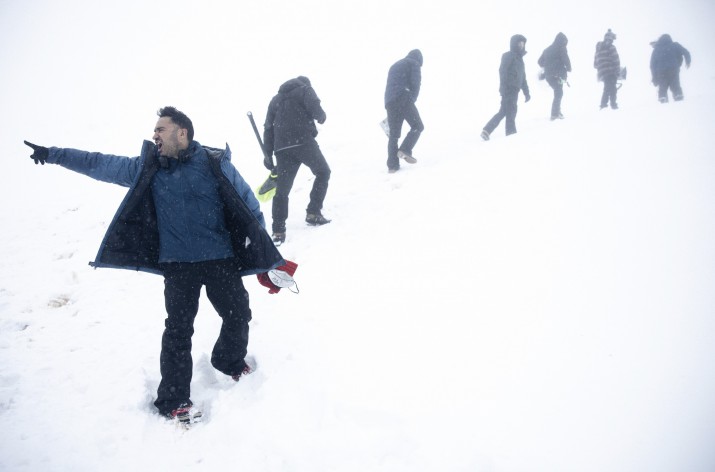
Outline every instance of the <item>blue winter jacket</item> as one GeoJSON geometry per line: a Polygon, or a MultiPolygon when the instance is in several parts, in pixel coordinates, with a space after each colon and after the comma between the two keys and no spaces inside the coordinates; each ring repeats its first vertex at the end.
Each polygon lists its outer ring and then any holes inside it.
{"type": "Polygon", "coordinates": [[[230,161],[230,148],[224,150],[201,146],[196,140],[190,144],[186,160],[168,159],[168,167],[162,167],[157,156],[155,144],[145,140],[140,156],[132,158],[61,148],[50,148],[48,161],[99,180],[130,187],[105,235],[93,266],[131,269],[163,274],[161,263],[174,262],[195,262],[231,258],[237,261],[241,275],[264,272],[285,263],[265,229],[265,223],[260,207],[251,190],[230,161]]]}

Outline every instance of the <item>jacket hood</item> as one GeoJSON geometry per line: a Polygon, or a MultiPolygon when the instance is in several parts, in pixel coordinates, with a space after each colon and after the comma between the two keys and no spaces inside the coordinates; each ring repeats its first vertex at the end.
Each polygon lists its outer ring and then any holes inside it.
{"type": "Polygon", "coordinates": [[[410,51],[406,57],[415,61],[421,66],[423,65],[423,56],[420,50],[418,49],[414,49],[410,51]]]}
{"type": "MultiPolygon", "coordinates": [[[[520,51],[518,47],[518,43],[524,41],[522,42],[526,43],[526,39],[523,35],[519,34],[515,34],[517,35],[512,36],[510,40],[510,51],[517,53],[521,52],[520,51]]],[[[526,54],[526,49],[524,48],[522,55],[526,54]]]]}
{"type": "Polygon", "coordinates": [[[656,44],[660,46],[671,44],[674,42],[669,34],[663,34],[658,39],[656,44]]]}
{"type": "Polygon", "coordinates": [[[568,42],[566,35],[561,32],[559,32],[556,36],[553,44],[559,46],[563,47],[567,46],[568,42]]]}
{"type": "Polygon", "coordinates": [[[278,92],[282,94],[288,93],[297,88],[302,87],[309,86],[310,84],[306,77],[300,76],[301,77],[294,78],[287,81],[280,86],[278,92]]]}
{"type": "Polygon", "coordinates": [[[604,36],[604,41],[612,41],[616,40],[616,34],[610,29],[608,29],[604,36]]]}

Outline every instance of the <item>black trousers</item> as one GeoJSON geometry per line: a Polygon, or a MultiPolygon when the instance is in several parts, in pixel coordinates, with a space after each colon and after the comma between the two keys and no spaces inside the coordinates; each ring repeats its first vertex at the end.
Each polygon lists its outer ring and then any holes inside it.
{"type": "Polygon", "coordinates": [[[609,76],[603,77],[603,81],[604,85],[602,97],[600,107],[604,108],[608,105],[609,101],[612,108],[617,108],[617,81],[618,77],[615,75],[611,75],[609,76]]]}
{"type": "Polygon", "coordinates": [[[550,85],[554,92],[554,97],[552,102],[551,115],[552,118],[558,118],[561,114],[561,103],[563,95],[563,83],[559,77],[547,77],[546,79],[548,84],[550,85]]]}
{"type": "Polygon", "coordinates": [[[193,365],[191,351],[194,320],[198,310],[201,287],[206,286],[206,295],[223,321],[219,336],[212,351],[211,362],[216,369],[227,375],[239,374],[244,370],[251,316],[248,294],[244,287],[235,262],[231,260],[219,260],[194,263],[169,263],[163,265],[165,280],[165,302],[167,314],[163,336],[160,360],[161,381],[154,404],[162,414],[169,413],[181,404],[190,402],[190,385],[193,365]]]}
{"type": "Polygon", "coordinates": [[[405,93],[396,101],[386,105],[387,116],[389,128],[388,151],[387,167],[394,170],[400,167],[399,160],[397,154],[399,149],[411,156],[414,148],[424,128],[418,109],[409,94],[405,93]],[[400,145],[398,145],[402,127],[404,120],[410,125],[410,130],[400,145]]]}
{"type": "Polygon", "coordinates": [[[516,133],[515,117],[517,113],[518,107],[517,108],[518,93],[516,94],[502,95],[500,110],[489,120],[489,122],[482,128],[490,134],[494,131],[501,121],[502,119],[506,119],[505,124],[506,132],[506,136],[516,133]]]}
{"type": "Polygon", "coordinates": [[[296,176],[301,164],[307,165],[315,177],[310,194],[310,199],[306,212],[310,214],[320,214],[327,193],[331,170],[316,141],[311,140],[305,144],[291,148],[281,150],[276,152],[277,170],[276,192],[272,203],[273,232],[286,232],[285,224],[288,216],[289,196],[296,176]]]}
{"type": "Polygon", "coordinates": [[[668,88],[671,92],[675,101],[683,100],[683,92],[681,87],[679,74],[680,70],[679,68],[675,68],[662,71],[658,74],[657,80],[659,89],[658,94],[660,101],[668,101],[668,88]]]}

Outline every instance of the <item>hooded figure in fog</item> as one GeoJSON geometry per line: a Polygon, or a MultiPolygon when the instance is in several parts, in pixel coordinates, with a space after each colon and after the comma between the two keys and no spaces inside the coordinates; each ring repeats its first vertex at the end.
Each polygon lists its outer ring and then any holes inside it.
{"type": "Polygon", "coordinates": [[[653,44],[653,51],[651,56],[650,65],[652,76],[652,83],[658,87],[658,96],[661,103],[668,103],[668,89],[670,89],[675,101],[679,101],[683,99],[683,92],[680,83],[680,69],[684,58],[687,69],[691,63],[691,56],[688,50],[678,43],[673,41],[669,34],[664,34],[653,44]]]}
{"type": "Polygon", "coordinates": [[[502,55],[501,62],[499,69],[501,102],[500,109],[484,127],[481,136],[485,141],[489,139],[490,135],[503,119],[506,118],[506,136],[516,133],[515,119],[517,112],[518,92],[523,91],[526,103],[531,99],[525,72],[523,57],[526,53],[525,48],[526,38],[522,35],[518,34],[511,37],[510,44],[510,50],[502,55]]]}
{"type": "Polygon", "coordinates": [[[387,166],[390,173],[396,172],[400,167],[400,158],[413,165],[417,160],[412,156],[413,149],[424,128],[421,118],[415,103],[419,95],[421,84],[421,68],[423,64],[423,57],[420,49],[414,49],[409,52],[407,56],[393,64],[389,69],[384,99],[389,129],[388,152],[387,166]],[[410,130],[402,142],[398,145],[404,120],[409,124],[410,130]]]}
{"type": "Polygon", "coordinates": [[[571,65],[567,50],[568,38],[560,31],[552,44],[544,50],[537,63],[544,69],[544,78],[554,91],[554,96],[551,111],[551,120],[562,119],[565,118],[561,112],[561,103],[563,95],[563,84],[566,83],[568,72],[571,72],[571,65]]]}
{"type": "Polygon", "coordinates": [[[322,215],[322,209],[327,192],[331,173],[329,166],[316,141],[318,131],[315,122],[322,124],[326,121],[326,114],[321,106],[321,102],[307,77],[299,76],[283,83],[269,104],[264,125],[264,144],[266,155],[264,162],[265,167],[277,174],[276,191],[272,204],[272,233],[273,242],[279,245],[286,241],[286,224],[289,208],[289,195],[300,166],[305,164],[315,176],[309,198],[309,203],[306,209],[306,224],[313,226],[325,225],[331,221],[322,215]],[[275,152],[277,164],[274,166],[272,156],[275,152]]]}

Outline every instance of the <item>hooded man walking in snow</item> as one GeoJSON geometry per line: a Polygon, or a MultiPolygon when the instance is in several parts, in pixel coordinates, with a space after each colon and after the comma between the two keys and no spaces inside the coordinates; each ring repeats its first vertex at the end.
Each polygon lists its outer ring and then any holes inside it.
{"type": "Polygon", "coordinates": [[[327,115],[320,105],[320,100],[307,77],[299,76],[282,84],[269,104],[264,125],[265,167],[273,171],[274,167],[271,155],[275,152],[277,163],[277,172],[276,190],[272,205],[273,229],[273,241],[279,245],[286,241],[286,223],[289,208],[289,195],[301,163],[305,164],[315,176],[306,213],[306,222],[313,227],[323,225],[332,221],[322,216],[322,208],[327,192],[331,171],[315,139],[318,133],[315,123],[324,124],[327,115]]]}
{"type": "Polygon", "coordinates": [[[191,341],[201,288],[205,285],[207,296],[223,321],[220,333],[212,352],[211,363],[216,369],[238,381],[241,375],[250,373],[252,368],[246,362],[250,314],[248,294],[243,286],[242,275],[264,273],[285,263],[264,228],[265,222],[253,192],[230,161],[231,151],[203,146],[193,139],[194,129],[190,119],[174,107],[166,107],[159,110],[152,142],[144,141],[140,156],[132,158],[56,147],[47,148],[24,141],[34,150],[31,157],[35,162],[56,164],[95,179],[128,187],[128,192],[107,230],[93,266],[139,270],[163,275],[165,303],[167,313],[160,357],[161,380],[155,405],[162,416],[188,423],[199,416],[190,399],[192,371],[191,341]]]}
{"type": "Polygon", "coordinates": [[[691,56],[688,50],[678,43],[673,41],[669,34],[663,34],[653,45],[653,51],[651,56],[650,65],[652,76],[652,83],[658,87],[658,96],[661,103],[668,103],[668,90],[669,88],[675,101],[679,101],[683,99],[683,93],[680,82],[680,70],[684,58],[687,69],[691,63],[691,56]]]}
{"type": "Polygon", "coordinates": [[[510,50],[502,55],[499,71],[500,81],[501,106],[499,110],[484,127],[481,136],[484,141],[489,140],[490,135],[505,117],[506,136],[517,133],[515,122],[517,111],[517,104],[519,91],[523,91],[526,103],[531,99],[525,72],[523,57],[526,53],[525,48],[526,38],[522,35],[518,34],[511,37],[510,42],[510,50]]]}
{"type": "Polygon", "coordinates": [[[539,66],[543,67],[545,79],[554,92],[554,96],[551,109],[551,120],[562,119],[565,118],[561,112],[561,103],[563,95],[563,84],[566,83],[568,72],[571,72],[571,65],[567,50],[568,38],[560,31],[556,37],[553,43],[544,50],[538,61],[539,66]]]}
{"type": "Polygon", "coordinates": [[[423,57],[419,48],[410,51],[406,57],[399,60],[390,67],[388,75],[384,99],[389,130],[387,167],[390,174],[398,171],[400,167],[400,158],[411,164],[418,162],[411,154],[424,128],[416,103],[421,87],[421,68],[423,64],[423,57]],[[399,143],[402,126],[405,120],[409,124],[410,130],[400,145],[399,143]]]}

